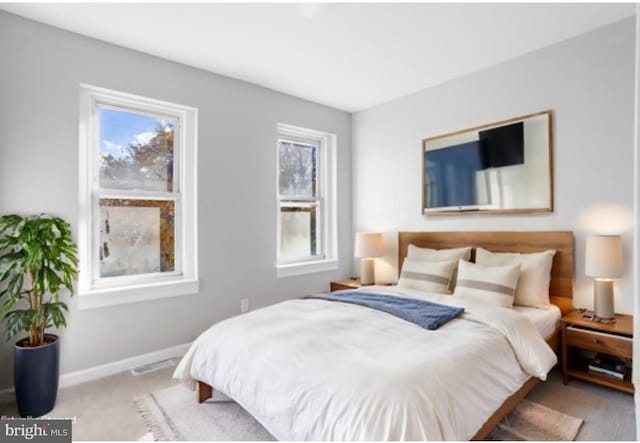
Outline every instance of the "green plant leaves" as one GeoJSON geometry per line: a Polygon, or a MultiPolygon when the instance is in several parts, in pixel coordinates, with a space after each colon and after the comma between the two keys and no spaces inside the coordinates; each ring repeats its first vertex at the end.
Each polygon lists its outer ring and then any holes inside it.
{"type": "Polygon", "coordinates": [[[67,305],[59,301],[60,290],[65,287],[73,296],[73,282],[77,279],[78,269],[77,248],[72,239],[70,224],[63,219],[43,214],[25,217],[13,214],[0,217],[0,300],[2,304],[0,310],[0,319],[4,319],[6,324],[5,334],[8,340],[23,331],[29,332],[29,342],[32,347],[41,344],[45,328],[66,326],[65,312],[68,311],[67,305]],[[15,309],[20,302],[29,308],[25,309],[15,309]],[[48,300],[44,300],[45,294],[49,294],[48,300]]]}
{"type": "Polygon", "coordinates": [[[66,326],[66,321],[65,316],[63,311],[68,311],[68,308],[66,304],[61,302],[54,302],[52,303],[47,303],[43,305],[44,316],[47,322],[46,327],[52,327],[54,326],[58,328],[66,326]]]}
{"type": "Polygon", "coordinates": [[[11,340],[14,336],[23,331],[29,331],[31,322],[30,321],[33,316],[33,310],[13,310],[7,314],[4,318],[6,322],[5,332],[5,336],[7,340],[11,340]]]}

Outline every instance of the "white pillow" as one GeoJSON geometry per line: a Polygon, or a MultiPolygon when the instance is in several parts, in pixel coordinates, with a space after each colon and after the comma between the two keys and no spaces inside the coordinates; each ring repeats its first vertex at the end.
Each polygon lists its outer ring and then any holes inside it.
{"type": "Polygon", "coordinates": [[[437,262],[412,259],[407,257],[403,263],[401,274],[397,285],[404,288],[421,290],[426,292],[445,293],[450,293],[449,287],[453,272],[458,261],[443,261],[437,262]]]}
{"type": "Polygon", "coordinates": [[[437,249],[423,248],[410,244],[408,248],[407,258],[409,258],[427,261],[445,261],[462,259],[468,261],[470,260],[471,252],[471,247],[467,247],[450,249],[437,249]]]}
{"type": "Polygon", "coordinates": [[[495,266],[519,264],[521,268],[520,276],[516,290],[514,304],[523,306],[544,307],[550,305],[549,294],[550,274],[555,250],[550,250],[538,253],[494,253],[481,248],[477,248],[475,263],[487,266],[495,266]]]}
{"type": "Polygon", "coordinates": [[[440,261],[455,261],[454,269],[448,291],[449,293],[453,292],[455,287],[457,268],[457,261],[461,259],[469,262],[471,255],[471,247],[456,248],[450,249],[437,249],[423,248],[410,244],[407,253],[407,258],[425,261],[437,262],[440,261]]]}
{"type": "Polygon", "coordinates": [[[514,295],[520,272],[520,265],[494,266],[485,266],[460,260],[458,264],[458,272],[454,297],[464,297],[472,300],[504,307],[511,308],[514,301],[514,295]]]}

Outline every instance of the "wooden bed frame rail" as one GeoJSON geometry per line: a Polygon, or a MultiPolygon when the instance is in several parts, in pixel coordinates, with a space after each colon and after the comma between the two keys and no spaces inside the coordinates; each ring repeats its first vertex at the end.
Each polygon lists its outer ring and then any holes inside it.
{"type": "Polygon", "coordinates": [[[213,394],[213,390],[212,386],[200,381],[196,381],[196,399],[198,403],[204,403],[207,399],[211,398],[213,394]]]}

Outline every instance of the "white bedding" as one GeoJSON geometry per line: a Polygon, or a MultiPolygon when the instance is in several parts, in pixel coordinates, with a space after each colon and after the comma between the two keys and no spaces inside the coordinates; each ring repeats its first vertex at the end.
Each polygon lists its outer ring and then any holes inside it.
{"type": "MultiPolygon", "coordinates": [[[[220,322],[202,334],[193,344],[175,371],[174,377],[189,381],[201,380],[233,398],[280,440],[469,440],[499,406],[531,376],[544,378],[556,361],[556,357],[531,322],[513,310],[465,304],[465,314],[435,331],[430,331],[385,313],[356,305],[318,300],[290,300],[220,322]]],[[[367,292],[379,292],[426,299],[445,304],[463,304],[450,296],[429,294],[395,287],[366,287],[367,292]]]]}
{"type": "Polygon", "coordinates": [[[519,306],[513,306],[513,310],[526,316],[534,325],[543,337],[547,338],[558,329],[561,316],[561,311],[556,305],[551,305],[544,308],[539,308],[519,306]]]}

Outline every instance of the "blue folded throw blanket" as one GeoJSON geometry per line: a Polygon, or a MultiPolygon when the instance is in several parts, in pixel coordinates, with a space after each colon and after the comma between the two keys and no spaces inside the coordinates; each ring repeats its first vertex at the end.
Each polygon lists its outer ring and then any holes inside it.
{"type": "Polygon", "coordinates": [[[387,313],[430,330],[434,330],[445,324],[463,313],[465,309],[458,307],[453,307],[422,300],[401,297],[382,294],[362,292],[363,291],[349,291],[329,294],[322,294],[303,297],[303,299],[316,299],[360,305],[387,313]]]}

